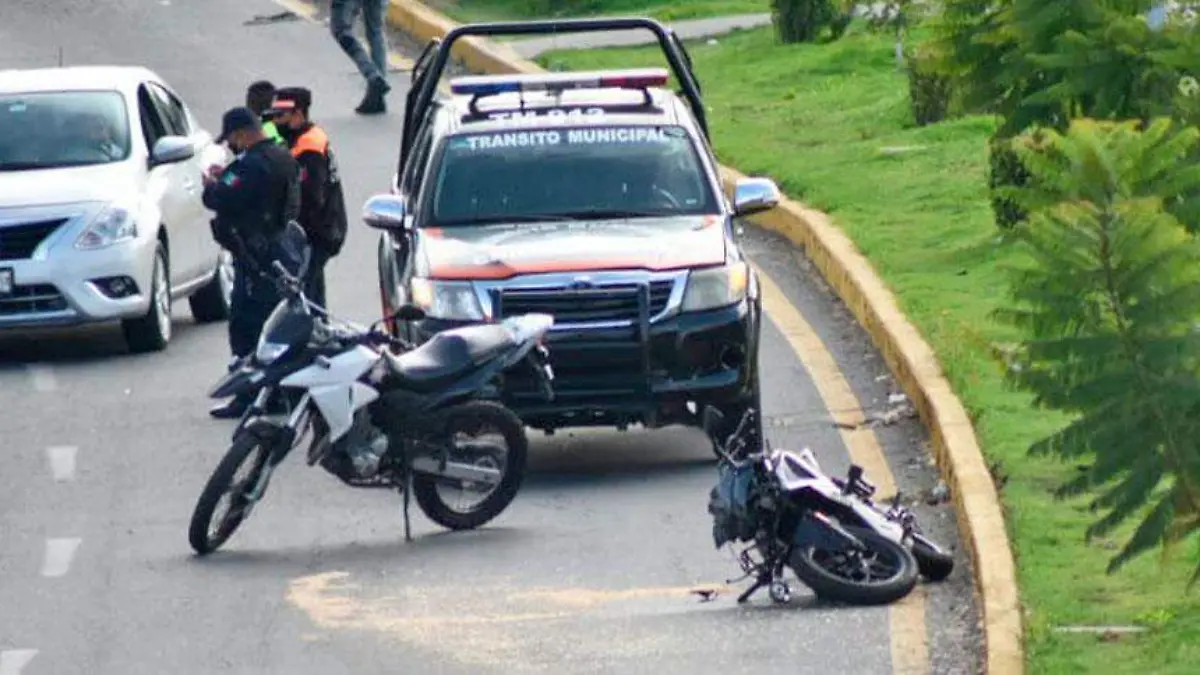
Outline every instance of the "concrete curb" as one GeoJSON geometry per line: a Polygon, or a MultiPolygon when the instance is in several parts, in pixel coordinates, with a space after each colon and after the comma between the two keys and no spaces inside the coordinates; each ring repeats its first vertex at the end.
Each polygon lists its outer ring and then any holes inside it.
{"type": "MultiPolygon", "coordinates": [[[[832,224],[828,216],[785,198],[780,207],[751,219],[757,224],[786,237],[805,252],[868,333],[931,432],[937,462],[953,496],[957,509],[960,529],[969,546],[982,603],[986,672],[998,675],[1021,675],[1025,670],[1023,630],[1014,559],[997,492],[968,415],[943,374],[933,351],[900,309],[893,295],[847,236],[832,224]]],[[[471,71],[487,73],[545,73],[539,65],[523,59],[508,47],[486,40],[466,38],[452,52],[471,71]]],[[[459,24],[413,0],[389,0],[388,22],[423,42],[440,37],[459,24]]],[[[732,168],[721,167],[721,177],[727,192],[742,175],[732,168]]]]}

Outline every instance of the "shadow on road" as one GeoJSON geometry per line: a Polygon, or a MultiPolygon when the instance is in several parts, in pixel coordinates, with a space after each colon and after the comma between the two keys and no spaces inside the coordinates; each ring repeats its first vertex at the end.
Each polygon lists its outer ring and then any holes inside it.
{"type": "MultiPolygon", "coordinates": [[[[122,357],[134,358],[154,356],[154,354],[136,355],[129,352],[119,324],[99,324],[65,328],[18,328],[0,329],[0,365],[24,365],[33,363],[82,364],[122,357]]],[[[185,342],[201,334],[201,326],[189,318],[176,317],[172,325],[171,346],[185,342]]]]}
{"type": "Polygon", "coordinates": [[[642,430],[623,432],[607,429],[587,429],[562,432],[552,437],[542,437],[539,432],[530,431],[530,457],[522,491],[553,490],[577,486],[602,487],[619,483],[658,479],[713,471],[715,460],[709,443],[700,430],[677,427],[650,431],[642,430]]]}
{"type": "MultiPolygon", "coordinates": [[[[269,569],[274,574],[295,574],[312,573],[314,569],[386,569],[400,562],[410,565],[427,557],[435,558],[460,551],[471,556],[494,545],[519,546],[536,538],[537,532],[491,525],[483,529],[471,531],[439,531],[424,533],[414,532],[413,541],[405,542],[401,528],[397,528],[397,536],[366,542],[357,541],[282,547],[254,547],[254,543],[243,540],[237,543],[230,541],[228,549],[219,550],[203,558],[192,555],[181,556],[180,564],[193,568],[207,568],[227,573],[227,569],[269,569]]],[[[414,505],[414,520],[420,517],[414,505]]]]}

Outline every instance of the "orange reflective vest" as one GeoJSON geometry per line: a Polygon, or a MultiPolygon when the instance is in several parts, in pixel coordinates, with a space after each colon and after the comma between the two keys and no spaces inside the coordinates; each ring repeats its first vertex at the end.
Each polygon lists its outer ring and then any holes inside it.
{"type": "Polygon", "coordinates": [[[328,153],[329,141],[328,136],[325,131],[318,126],[314,125],[298,138],[290,150],[293,157],[299,157],[300,154],[307,152],[316,152],[324,156],[328,153]]]}
{"type": "Polygon", "coordinates": [[[302,198],[300,223],[309,234],[312,243],[330,255],[335,255],[341,248],[347,232],[347,221],[342,190],[337,164],[325,131],[316,125],[312,125],[296,139],[289,151],[301,166],[300,178],[302,198]],[[309,153],[315,153],[320,159],[312,158],[309,153]],[[310,177],[309,167],[315,175],[310,177]]]}

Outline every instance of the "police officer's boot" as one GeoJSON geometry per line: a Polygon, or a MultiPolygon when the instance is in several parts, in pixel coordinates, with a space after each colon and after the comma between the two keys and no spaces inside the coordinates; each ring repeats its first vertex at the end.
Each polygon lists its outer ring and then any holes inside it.
{"type": "Polygon", "coordinates": [[[357,114],[366,115],[380,114],[386,111],[386,105],[383,97],[390,91],[390,87],[383,78],[372,78],[368,83],[366,94],[360,104],[356,109],[357,114]]]}

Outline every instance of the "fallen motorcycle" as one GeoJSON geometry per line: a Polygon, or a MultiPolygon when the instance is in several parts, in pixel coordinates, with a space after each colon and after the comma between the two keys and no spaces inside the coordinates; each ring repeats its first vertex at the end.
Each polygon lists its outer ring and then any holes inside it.
{"type": "MultiPolygon", "coordinates": [[[[209,391],[212,398],[253,395],[255,400],[233,434],[232,444],[197,499],[189,529],[189,544],[203,556],[222,546],[263,498],[273,472],[309,431],[312,438],[306,455],[309,467],[317,463],[351,487],[398,489],[403,496],[406,541],[411,539],[408,509],[410,494],[429,518],[447,529],[473,529],[486,524],[505,510],[518,493],[526,465],[527,441],[521,419],[495,399],[494,381],[508,368],[525,361],[540,376],[545,396],[553,398],[548,354],[541,343],[554,318],[543,314],[519,315],[495,324],[476,325],[442,331],[416,349],[373,326],[368,328],[335,319],[304,296],[300,281],[308,255],[295,277],[276,262],[273,278],[284,295],[262,328],[255,354],[225,376],[209,391]],[[479,502],[465,510],[451,506],[441,494],[447,486],[481,494],[479,502]],[[492,431],[492,441],[464,440],[482,430],[492,431]]],[[[420,320],[422,311],[408,305],[384,320],[420,320]]],[[[303,238],[303,232],[288,231],[292,237],[303,238]]]]}
{"type": "Polygon", "coordinates": [[[745,431],[758,411],[747,409],[735,430],[724,440],[717,438],[713,431],[722,427],[724,415],[710,405],[703,412],[703,425],[719,457],[717,485],[711,490],[708,511],[713,517],[713,539],[717,549],[733,541],[751,543],[737,557],[745,578],[754,577],[756,582],[737,599],[741,604],[766,586],[774,603],[788,603],[792,594],[783,574],[786,566],[819,597],[860,605],[888,604],[904,597],[915,587],[920,573],[932,580],[943,580],[953,569],[953,558],[919,532],[915,516],[900,504],[898,494],[889,508],[883,510],[870,501],[875,489],[863,478],[861,468],[853,466],[846,481],[824,475],[808,448],[798,453],[769,448],[753,450],[746,447],[745,431]]]}

